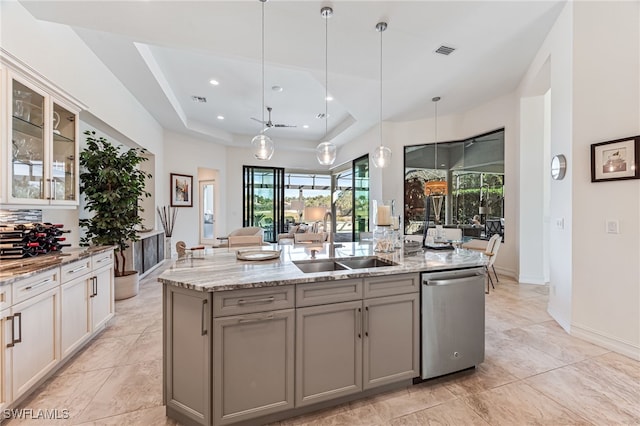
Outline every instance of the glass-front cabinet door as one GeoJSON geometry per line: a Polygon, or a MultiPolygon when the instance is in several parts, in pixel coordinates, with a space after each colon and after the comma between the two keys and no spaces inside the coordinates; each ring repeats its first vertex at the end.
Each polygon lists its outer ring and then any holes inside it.
{"type": "Polygon", "coordinates": [[[77,159],[78,155],[77,134],[77,113],[48,94],[16,76],[11,76],[9,80],[10,112],[10,152],[8,202],[14,204],[48,204],[77,205],[78,201],[77,159]]]}

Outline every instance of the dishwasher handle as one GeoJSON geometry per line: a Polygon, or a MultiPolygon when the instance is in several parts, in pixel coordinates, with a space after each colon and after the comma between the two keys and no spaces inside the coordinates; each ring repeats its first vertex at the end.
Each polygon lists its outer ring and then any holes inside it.
{"type": "Polygon", "coordinates": [[[423,282],[424,285],[431,286],[456,285],[472,282],[476,280],[479,276],[483,274],[475,274],[461,277],[451,278],[429,279],[425,279],[423,282]]]}

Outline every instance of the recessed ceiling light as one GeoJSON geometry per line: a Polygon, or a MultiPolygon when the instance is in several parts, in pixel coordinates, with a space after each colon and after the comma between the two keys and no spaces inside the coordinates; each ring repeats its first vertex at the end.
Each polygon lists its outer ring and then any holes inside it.
{"type": "Polygon", "coordinates": [[[209,83],[215,86],[219,85],[219,82],[216,80],[214,79],[212,79],[208,82],[211,82],[209,83]]]}
{"type": "Polygon", "coordinates": [[[283,91],[283,87],[282,87],[278,85],[274,85],[273,87],[272,85],[272,90],[275,92],[281,92],[283,91]]]}
{"type": "Polygon", "coordinates": [[[306,125],[301,126],[306,129],[309,128],[309,125],[305,124],[306,125]]]}
{"type": "Polygon", "coordinates": [[[225,117],[221,115],[218,115],[217,118],[219,120],[224,120],[225,117]]]}
{"type": "Polygon", "coordinates": [[[328,101],[332,101],[333,99],[334,98],[330,95],[326,97],[327,102],[328,101]]]}

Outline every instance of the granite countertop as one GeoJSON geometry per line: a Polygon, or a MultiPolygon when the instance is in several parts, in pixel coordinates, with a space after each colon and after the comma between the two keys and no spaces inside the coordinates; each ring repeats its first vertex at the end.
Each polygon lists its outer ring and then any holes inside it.
{"type": "Polygon", "coordinates": [[[65,248],[63,252],[53,254],[53,253],[33,257],[14,260],[2,260],[0,267],[0,286],[7,285],[12,283],[17,280],[25,278],[84,258],[110,250],[115,248],[111,246],[94,246],[86,248],[65,248]]]}
{"type": "Polygon", "coordinates": [[[259,261],[245,261],[236,259],[236,249],[221,248],[202,250],[184,259],[175,261],[169,269],[159,276],[158,280],[165,284],[194,290],[211,292],[216,291],[284,285],[365,277],[484,266],[488,258],[481,252],[463,249],[435,251],[428,251],[412,256],[403,256],[400,249],[388,254],[374,253],[371,244],[343,243],[335,249],[335,258],[344,258],[374,255],[395,262],[396,266],[308,273],[304,273],[292,262],[298,260],[308,260],[312,258],[312,250],[316,251],[316,259],[330,258],[328,243],[321,245],[298,244],[294,245],[273,245],[250,248],[257,250],[283,250],[278,259],[259,261]]]}

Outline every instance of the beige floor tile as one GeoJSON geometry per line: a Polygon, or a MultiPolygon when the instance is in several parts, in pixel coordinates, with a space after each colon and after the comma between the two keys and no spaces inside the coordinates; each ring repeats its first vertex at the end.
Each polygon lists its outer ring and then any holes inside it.
{"type": "Polygon", "coordinates": [[[433,407],[391,420],[388,424],[395,426],[408,426],[449,425],[470,425],[487,426],[488,424],[470,407],[461,400],[457,399],[433,407]]]}
{"type": "Polygon", "coordinates": [[[165,416],[165,406],[157,406],[151,408],[139,410],[94,421],[79,424],[79,426],[156,426],[174,426],[180,424],[175,421],[165,416]]]}
{"type": "Polygon", "coordinates": [[[148,363],[127,365],[116,367],[112,374],[96,394],[90,403],[90,410],[85,410],[80,417],[81,422],[93,421],[138,410],[155,407],[162,406],[162,361],[153,361],[148,363]]]}
{"type": "Polygon", "coordinates": [[[443,377],[439,379],[450,392],[457,397],[481,392],[516,381],[516,377],[490,359],[485,358],[485,361],[478,366],[473,370],[468,370],[443,377]]]}
{"type": "Polygon", "coordinates": [[[278,423],[283,426],[292,426],[309,425],[316,424],[326,417],[330,417],[342,413],[344,413],[350,410],[350,407],[348,403],[344,403],[337,406],[325,409],[312,412],[311,413],[286,419],[279,422],[278,423]]]}
{"type": "Polygon", "coordinates": [[[141,334],[128,352],[124,355],[122,365],[129,364],[146,363],[163,359],[162,341],[163,335],[161,330],[160,332],[146,333],[141,334]]]}
{"type": "Polygon", "coordinates": [[[507,330],[503,333],[510,338],[516,340],[519,344],[532,347],[544,352],[568,364],[580,361],[590,357],[603,354],[608,352],[608,350],[571,336],[554,321],[547,321],[543,323],[507,330]]]}
{"type": "MultiPolygon", "coordinates": [[[[607,371],[592,376],[593,368],[601,368],[601,366],[593,363],[591,359],[582,363],[572,365],[529,378],[525,382],[535,389],[545,394],[558,403],[577,413],[589,421],[599,425],[623,425],[640,424],[640,404],[639,397],[640,393],[636,385],[635,389],[621,388],[619,380],[611,380],[607,377],[607,371]]],[[[635,379],[628,377],[623,383],[628,384],[635,379]]],[[[618,379],[621,372],[617,372],[618,379]]]]}
{"type": "Polygon", "coordinates": [[[128,335],[116,337],[103,337],[101,333],[94,339],[65,366],[59,371],[59,375],[81,372],[114,367],[122,363],[123,355],[133,346],[139,335],[128,335]]]}
{"type": "Polygon", "coordinates": [[[161,313],[129,313],[116,315],[111,321],[108,328],[103,331],[100,336],[102,338],[123,336],[130,335],[138,335],[142,333],[150,326],[155,323],[159,315],[163,315],[161,313]]]}
{"type": "Polygon", "coordinates": [[[372,399],[370,403],[377,413],[383,420],[387,421],[449,401],[457,397],[441,383],[433,383],[425,382],[393,395],[385,395],[372,399]]]}
{"type": "Polygon", "coordinates": [[[517,340],[510,338],[503,333],[487,333],[485,345],[485,357],[515,376],[520,379],[528,377],[566,365],[567,364],[538,349],[520,344],[517,340]]]}
{"type": "MultiPolygon", "coordinates": [[[[66,417],[64,412],[68,413],[68,419],[54,420],[60,422],[71,424],[80,417],[83,410],[88,406],[92,399],[114,370],[113,367],[92,371],[68,374],[53,377],[43,384],[38,392],[21,404],[19,408],[33,411],[46,410],[52,414],[54,409],[59,411],[59,417],[66,417]]],[[[37,419],[12,420],[2,424],[11,425],[45,425],[45,420],[37,419]]]]}
{"type": "Polygon", "coordinates": [[[461,398],[490,425],[562,425],[579,424],[584,425],[589,424],[585,419],[565,408],[521,381],[519,381],[484,392],[461,398]]]}

